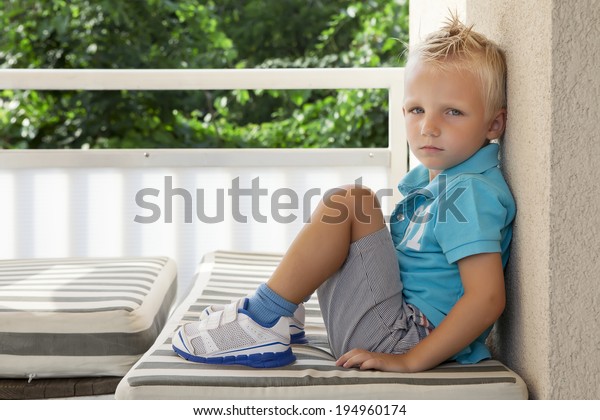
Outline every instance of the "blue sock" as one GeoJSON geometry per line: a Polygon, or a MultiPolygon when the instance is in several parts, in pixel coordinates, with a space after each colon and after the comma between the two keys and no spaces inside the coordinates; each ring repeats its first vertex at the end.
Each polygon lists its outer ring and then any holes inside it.
{"type": "Polygon", "coordinates": [[[254,295],[248,298],[247,304],[245,308],[253,320],[266,327],[272,326],[279,320],[281,316],[291,317],[299,305],[288,301],[273,291],[265,284],[261,284],[254,295]]]}

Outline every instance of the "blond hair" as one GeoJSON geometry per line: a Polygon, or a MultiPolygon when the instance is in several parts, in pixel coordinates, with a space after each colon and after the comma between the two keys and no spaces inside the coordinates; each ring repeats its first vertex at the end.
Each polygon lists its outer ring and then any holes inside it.
{"type": "Polygon", "coordinates": [[[464,25],[455,14],[452,14],[443,27],[439,30],[428,35],[425,40],[409,50],[407,68],[414,59],[438,66],[442,70],[451,67],[469,71],[477,77],[481,84],[484,103],[486,107],[486,116],[490,117],[495,112],[506,107],[506,61],[503,51],[492,41],[481,34],[474,31],[471,26],[464,25]]]}

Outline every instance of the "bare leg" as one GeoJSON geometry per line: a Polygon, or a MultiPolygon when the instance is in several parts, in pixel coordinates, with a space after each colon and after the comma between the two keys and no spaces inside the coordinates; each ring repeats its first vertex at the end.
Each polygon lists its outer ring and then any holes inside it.
{"type": "Polygon", "coordinates": [[[270,289],[290,302],[298,304],[311,294],[324,282],[341,267],[347,256],[351,243],[381,229],[386,225],[376,195],[370,190],[352,185],[338,189],[323,199],[315,210],[309,223],[305,225],[293,242],[279,265],[267,283],[270,289]]]}

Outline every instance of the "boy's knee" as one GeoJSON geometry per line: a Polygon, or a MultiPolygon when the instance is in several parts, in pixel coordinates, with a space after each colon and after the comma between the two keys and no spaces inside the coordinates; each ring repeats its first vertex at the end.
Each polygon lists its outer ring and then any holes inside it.
{"type": "Polygon", "coordinates": [[[323,201],[325,204],[333,202],[343,202],[350,205],[354,204],[355,202],[363,204],[372,203],[378,207],[379,205],[376,194],[369,188],[362,186],[353,184],[349,184],[334,188],[327,191],[324,196],[323,201]]]}
{"type": "Polygon", "coordinates": [[[356,220],[362,223],[371,223],[374,211],[380,211],[380,205],[376,195],[371,189],[360,185],[351,184],[341,186],[327,191],[323,199],[323,203],[329,211],[330,209],[336,214],[335,221],[342,222],[348,218],[356,220]]]}
{"type": "Polygon", "coordinates": [[[347,184],[328,190],[325,194],[324,199],[336,196],[349,199],[359,198],[360,199],[365,198],[369,198],[377,201],[377,197],[375,193],[369,188],[365,186],[358,184],[347,184]]]}

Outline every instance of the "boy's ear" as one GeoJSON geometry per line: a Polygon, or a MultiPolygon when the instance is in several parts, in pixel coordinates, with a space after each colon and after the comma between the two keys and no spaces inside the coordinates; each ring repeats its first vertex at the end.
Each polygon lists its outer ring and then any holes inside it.
{"type": "Polygon", "coordinates": [[[492,140],[500,138],[504,131],[506,126],[507,112],[505,108],[503,108],[497,111],[493,119],[491,120],[486,138],[489,140],[492,140]]]}

